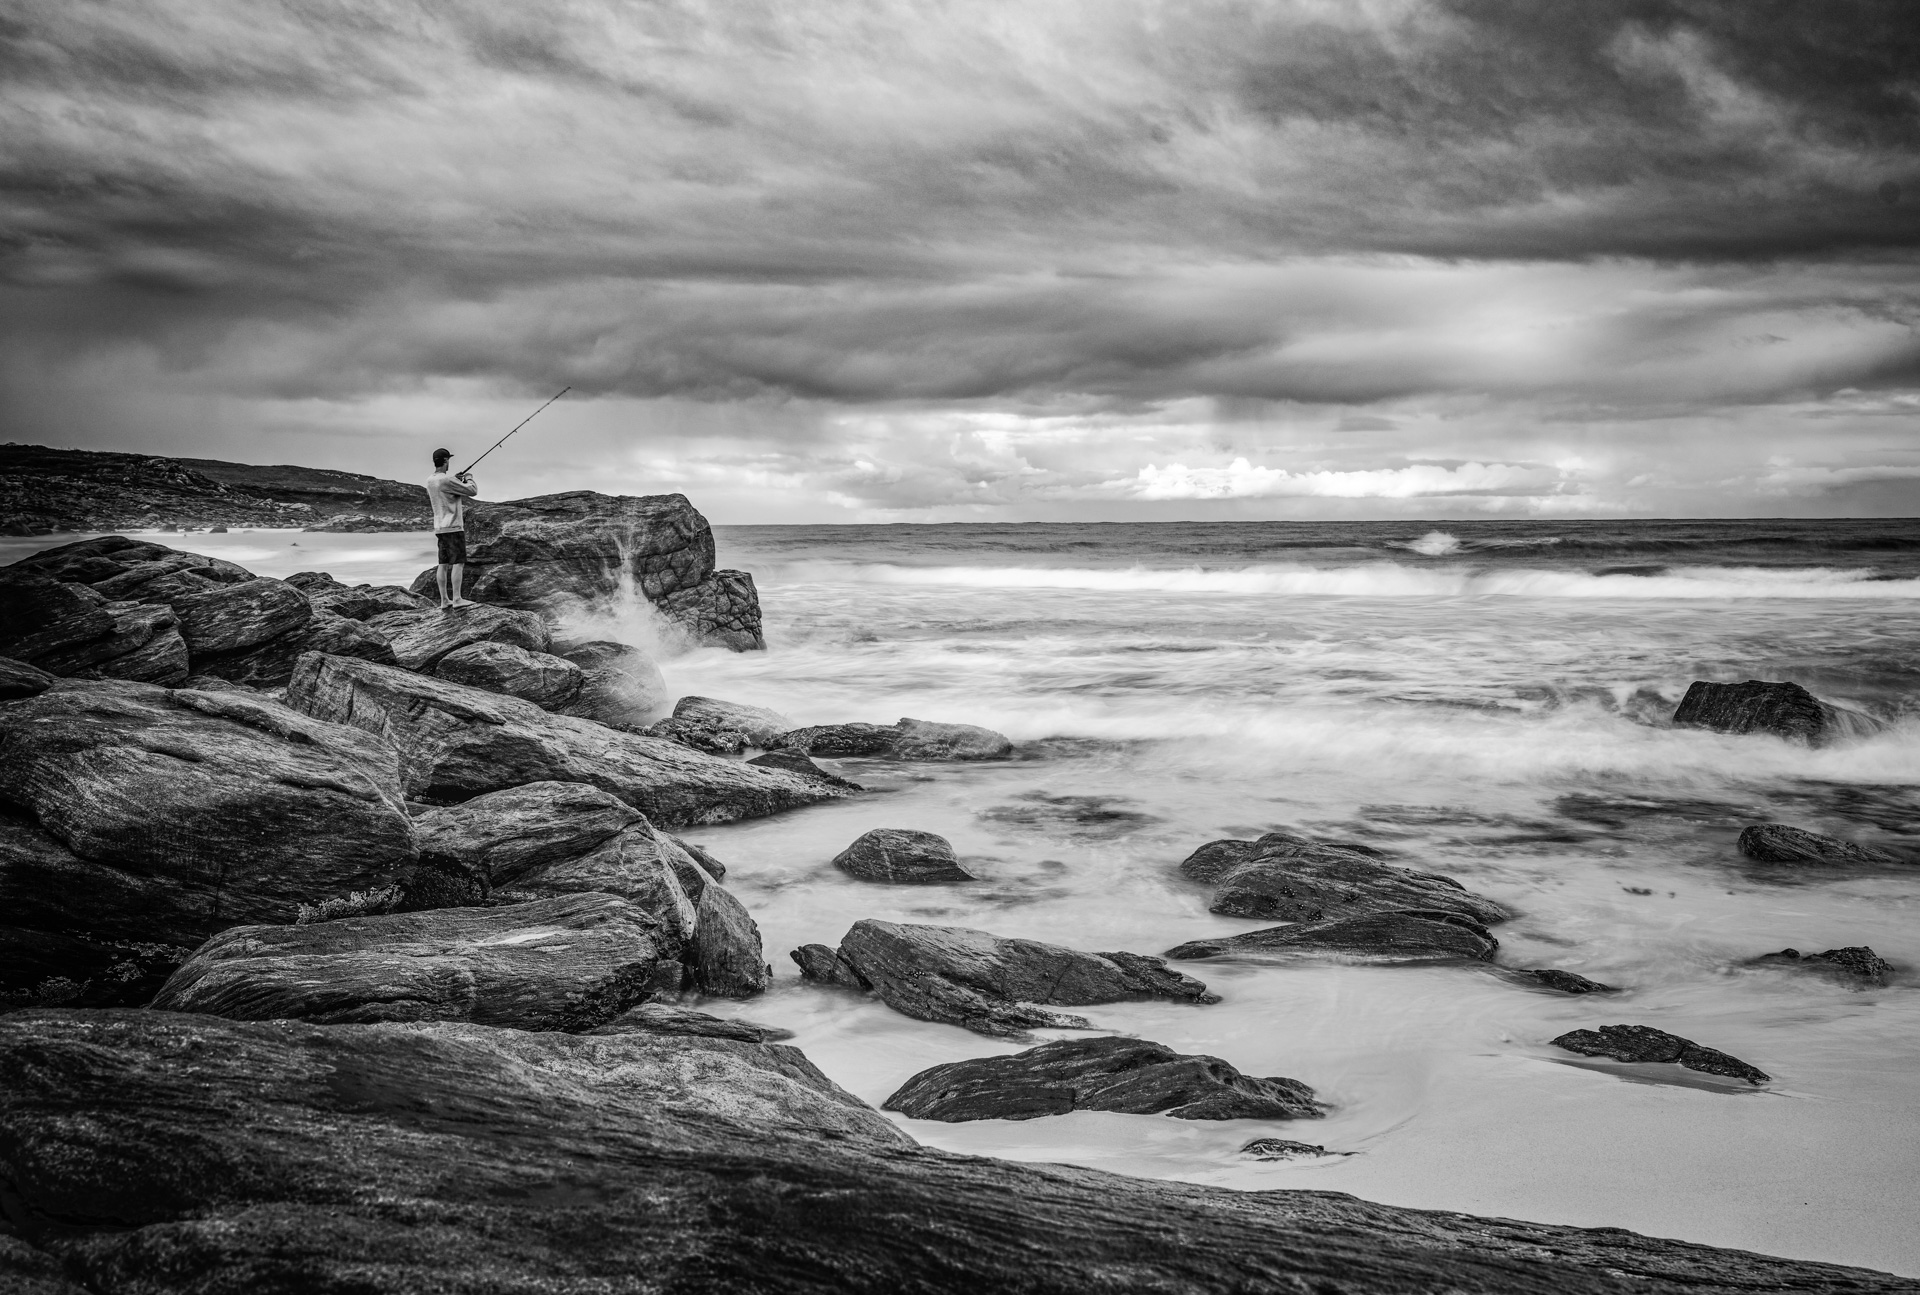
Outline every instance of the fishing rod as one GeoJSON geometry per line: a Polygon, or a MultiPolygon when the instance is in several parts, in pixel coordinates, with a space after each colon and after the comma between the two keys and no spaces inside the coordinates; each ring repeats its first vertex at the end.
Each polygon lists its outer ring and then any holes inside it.
{"type": "Polygon", "coordinates": [[[470,473],[484,459],[546,408],[569,392],[572,388],[568,386],[525,418],[492,446],[457,475],[464,475],[470,473]]]}

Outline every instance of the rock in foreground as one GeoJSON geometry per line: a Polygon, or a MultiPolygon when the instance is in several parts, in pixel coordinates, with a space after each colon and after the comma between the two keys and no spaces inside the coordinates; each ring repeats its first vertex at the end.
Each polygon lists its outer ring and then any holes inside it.
{"type": "Polygon", "coordinates": [[[1216,1057],[1182,1055],[1161,1044],[1143,1040],[1104,1037],[1053,1042],[1009,1056],[977,1058],[935,1066],[914,1075],[881,1106],[915,1118],[954,1122],[989,1119],[1022,1120],[1083,1110],[1162,1115],[1193,1120],[1320,1118],[1324,1113],[1311,1088],[1291,1078],[1250,1078],[1216,1057]]]}
{"type": "Polygon", "coordinates": [[[1499,942],[1480,924],[1450,911],[1396,911],[1365,914],[1357,917],[1266,928],[1241,934],[1189,942],[1168,951],[1166,957],[1181,960],[1229,957],[1256,961],[1314,956],[1393,962],[1447,961],[1460,959],[1491,961],[1499,942]]]}
{"type": "Polygon", "coordinates": [[[1224,915],[1297,922],[1312,922],[1373,912],[1416,909],[1454,912],[1481,924],[1499,923],[1512,916],[1502,905],[1471,892],[1452,878],[1388,865],[1354,848],[1308,840],[1288,833],[1271,833],[1254,841],[1222,840],[1199,847],[1181,866],[1185,875],[1217,885],[1210,911],[1224,915]]]}
{"type": "Polygon", "coordinates": [[[94,1295],[304,1295],[316,1291],[486,1295],[626,1290],[857,1293],[1085,1295],[1093,1274],[1107,1291],[1328,1291],[1364,1295],[1444,1290],[1469,1295],[1695,1295],[1781,1290],[1860,1295],[1912,1291],[1910,1279],[1639,1236],[1374,1205],[1335,1192],[1247,1192],[919,1150],[780,1045],[493,1030],[461,1024],[318,1027],[296,1022],[242,1023],[161,1012],[32,1012],[0,1016],[0,1145],[6,1148],[10,1224],[94,1295]]]}
{"type": "Polygon", "coordinates": [[[1781,824],[1752,825],[1742,830],[1736,845],[1742,854],[1758,861],[1772,863],[1805,863],[1829,865],[1868,865],[1897,864],[1903,861],[1890,852],[1781,824]]]}
{"type": "Polygon", "coordinates": [[[1091,953],[1031,940],[1003,938],[968,928],[894,923],[867,919],[854,923],[836,951],[823,945],[807,945],[791,954],[806,979],[873,990],[892,1008],[917,1019],[952,1023],[988,1036],[1019,1037],[1032,1028],[1093,1028],[1083,1018],[1047,1011],[1029,1004],[1087,1005],[1157,998],[1205,1003],[1220,1001],[1198,980],[1167,969],[1161,959],[1127,952],[1091,953]]]}
{"type": "Polygon", "coordinates": [[[791,720],[769,709],[699,696],[682,696],[675,704],[672,716],[648,729],[651,735],[675,740],[711,753],[734,754],[749,748],[768,748],[776,745],[778,737],[793,728],[791,720]]]}
{"type": "Polygon", "coordinates": [[[1756,1086],[1766,1083],[1770,1076],[1745,1062],[1719,1051],[1651,1027],[1628,1025],[1614,1025],[1568,1032],[1550,1041],[1553,1045],[1588,1056],[1601,1056],[1624,1062],[1675,1063],[1695,1071],[1741,1079],[1756,1086]]]}
{"type": "Polygon", "coordinates": [[[1701,727],[1732,734],[1767,733],[1817,746],[1844,736],[1851,736],[1876,729],[1879,725],[1865,716],[1823,702],[1795,683],[1749,680],[1739,683],[1693,682],[1671,718],[1676,726],[1701,727]]]}
{"type": "Polygon", "coordinates": [[[927,884],[976,880],[959,863],[950,842],[937,834],[909,829],[879,828],[864,833],[832,860],[834,866],[858,879],[889,884],[927,884]]]}

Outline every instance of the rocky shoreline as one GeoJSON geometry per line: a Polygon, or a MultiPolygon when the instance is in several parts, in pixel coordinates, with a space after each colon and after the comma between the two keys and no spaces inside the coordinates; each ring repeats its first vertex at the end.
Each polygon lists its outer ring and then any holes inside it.
{"type": "MultiPolygon", "coordinates": [[[[753,913],[727,888],[728,864],[673,834],[684,826],[788,813],[866,793],[831,760],[996,761],[1018,754],[1003,734],[932,720],[799,726],[775,712],[711,698],[668,699],[656,664],[628,644],[568,640],[556,627],[569,612],[637,594],[695,641],[749,652],[765,647],[752,577],[716,568],[711,529],[682,496],[624,499],[574,492],[489,507],[474,528],[474,610],[438,611],[415,588],[348,586],[319,571],[274,581],[216,559],[114,536],[46,549],[0,573],[0,1285],[31,1292],[796,1290],[1895,1291],[1914,1284],[1892,1276],[1638,1236],[1372,1205],[1333,1192],[1239,1192],[934,1152],[830,1080],[774,1028],[693,1011],[700,998],[754,999],[773,975],[753,913]]],[[[1225,959],[1283,968],[1300,960],[1451,964],[1506,976],[1516,992],[1621,993],[1568,970],[1500,965],[1502,903],[1349,842],[1275,833],[1202,845],[1177,867],[1221,915],[1279,923],[1154,952],[1085,950],[961,927],[868,920],[789,955],[817,994],[870,994],[903,1015],[1034,1046],[921,1070],[884,1104],[920,1120],[1038,1119],[1084,1109],[1198,1120],[1314,1120],[1325,1104],[1307,1084],[1134,1038],[1032,1039],[1031,1030],[1098,1031],[1072,1008],[1154,999],[1202,1013],[1222,998],[1188,971],[1225,959]]],[[[1818,744],[1857,735],[1861,721],[1787,683],[1695,684],[1674,721],[1818,744]]],[[[1726,1084],[1764,1086],[1770,1075],[1707,1045],[1640,1024],[1598,1024],[1541,1041],[1591,1065],[1677,1065],[1726,1084]]],[[[907,827],[869,831],[832,862],[861,886],[965,886],[975,876],[942,838],[907,827]]],[[[1906,867],[1894,857],[1780,824],[1754,824],[1739,849],[1769,867],[1906,867]]],[[[1757,954],[1754,961],[1883,984],[1897,970],[1864,946],[1757,954]]],[[[1271,1137],[1248,1143],[1248,1155],[1339,1154],[1271,1137]]]]}

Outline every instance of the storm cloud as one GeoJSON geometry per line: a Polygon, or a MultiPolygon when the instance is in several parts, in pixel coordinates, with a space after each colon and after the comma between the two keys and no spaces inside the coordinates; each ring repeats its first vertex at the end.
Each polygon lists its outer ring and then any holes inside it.
{"type": "Polygon", "coordinates": [[[1411,2],[630,4],[599,0],[473,8],[406,3],[18,0],[0,11],[0,403],[14,438],[414,474],[426,440],[483,432],[566,384],[577,396],[521,471],[530,487],[685,488],[720,517],[1286,515],[1320,511],[1919,511],[1920,29],[1902,3],[1411,2]]]}

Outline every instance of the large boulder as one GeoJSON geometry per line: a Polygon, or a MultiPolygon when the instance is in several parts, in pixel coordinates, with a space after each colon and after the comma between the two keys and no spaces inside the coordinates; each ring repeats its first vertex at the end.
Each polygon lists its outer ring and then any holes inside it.
{"type": "Polygon", "coordinates": [[[1772,863],[1834,865],[1873,865],[1896,864],[1904,862],[1891,852],[1781,824],[1752,825],[1741,831],[1736,846],[1742,854],[1758,861],[1772,863]]]}
{"type": "Polygon", "coordinates": [[[820,945],[805,946],[791,955],[807,979],[872,989],[892,1008],[917,1019],[952,1023],[988,1036],[1019,1037],[1032,1028],[1093,1028],[1084,1018],[1044,1010],[1029,1004],[1077,1006],[1156,998],[1203,1003],[1220,1001],[1199,981],[1166,968],[1162,959],[1126,952],[1091,953],[1037,941],[1005,938],[969,928],[893,923],[863,918],[850,928],[836,951],[820,945]]]}
{"type": "Polygon", "coordinates": [[[715,570],[699,583],[664,595],[654,603],[658,611],[685,631],[696,642],[723,646],[736,651],[765,650],[761,610],[752,576],[743,570],[715,570]]]}
{"type": "Polygon", "coordinates": [[[174,613],[165,606],[148,606],[129,601],[112,601],[84,584],[61,581],[18,564],[0,570],[0,654],[56,675],[124,679],[174,685],[188,674],[188,653],[174,613]]]}
{"type": "Polygon", "coordinates": [[[1357,916],[1301,923],[1188,942],[1168,951],[1166,957],[1182,961],[1222,957],[1251,961],[1290,960],[1305,957],[1384,962],[1491,961],[1499,946],[1498,942],[1484,926],[1454,911],[1369,911],[1357,916]]]}
{"type": "Polygon", "coordinates": [[[943,1064],[918,1072],[882,1103],[882,1107],[914,1118],[953,1122],[992,1119],[1022,1120],[1085,1110],[1161,1115],[1192,1120],[1321,1118],[1325,1113],[1309,1085],[1288,1078],[1247,1076],[1217,1057],[1179,1054],[1159,1043],[1135,1039],[1100,1037],[1055,1041],[1009,1056],[976,1058],[943,1064]]]}
{"type": "Polygon", "coordinates": [[[605,1023],[654,992],[680,988],[680,939],[645,911],[613,895],[582,894],[502,906],[345,918],[301,925],[233,927],[208,941],[172,975],[151,1004],[159,1010],[205,1013],[240,1020],[302,1019],[325,1024],[361,1024],[385,1021],[462,1020],[521,1029],[579,1031],[605,1023]]]}
{"type": "Polygon", "coordinates": [[[288,705],[315,718],[354,726],[389,740],[399,751],[402,780],[410,796],[453,801],[537,781],[585,782],[610,792],[665,827],[722,822],[768,814],[818,802],[844,793],[798,776],[720,759],[669,741],[620,732],[588,720],[544,712],[529,702],[353,659],[311,653],[299,661],[288,689],[288,705]]]}
{"type": "Polygon", "coordinates": [[[1200,847],[1181,866],[1185,875],[1217,886],[1209,911],[1224,915],[1296,922],[1312,922],[1373,912],[1414,909],[1454,912],[1482,923],[1498,923],[1512,916],[1503,906],[1471,892],[1452,878],[1389,865],[1350,847],[1317,842],[1285,833],[1271,833],[1254,841],[1220,840],[1200,847]]]}
{"type": "Polygon", "coordinates": [[[484,642],[502,643],[544,653],[552,646],[552,636],[545,622],[531,613],[475,604],[469,607],[388,612],[373,617],[365,623],[388,640],[399,664],[407,670],[430,671],[447,655],[470,644],[484,642]]]}
{"type": "Polygon", "coordinates": [[[1719,1051],[1655,1028],[1623,1024],[1571,1031],[1551,1040],[1552,1045],[1584,1055],[1602,1057],[1629,1063],[1675,1063],[1692,1070],[1739,1079],[1756,1086],[1766,1083],[1771,1077],[1750,1064],[1719,1051]]]}
{"type": "Polygon", "coordinates": [[[172,686],[184,681],[190,669],[190,651],[182,635],[175,612],[169,606],[111,601],[102,608],[112,620],[111,630],[99,639],[37,656],[34,663],[54,674],[83,679],[118,679],[172,686]]]}
{"type": "Polygon", "coordinates": [[[458,1023],[326,1027],[141,1011],[25,1011],[0,1017],[0,1124],[12,1238],[58,1262],[47,1267],[91,1291],[125,1293],[377,1291],[392,1295],[611,1290],[965,1293],[1012,1290],[1041,1295],[1112,1291],[1338,1290],[1348,1295],[1444,1290],[1476,1295],[1709,1295],[1786,1290],[1864,1295],[1912,1291],[1911,1279],[1634,1235],[1370,1204],[1341,1193],[1241,1190],[919,1150],[884,1119],[832,1085],[791,1048],[726,1040],[522,1032],[458,1023]]]}
{"type": "Polygon", "coordinates": [[[192,665],[201,677],[220,679],[256,689],[284,688],[288,683],[299,657],[310,651],[350,657],[390,666],[399,664],[388,639],[369,625],[317,608],[308,623],[258,646],[215,657],[195,656],[192,665]]]}
{"type": "Polygon", "coordinates": [[[775,736],[771,744],[812,756],[833,758],[858,757],[884,757],[915,761],[973,761],[1010,759],[1014,747],[1010,740],[997,732],[974,725],[948,724],[904,718],[889,726],[857,722],[796,728],[775,736]]]}
{"type": "Polygon", "coordinates": [[[546,710],[559,710],[578,695],[585,675],[581,668],[565,658],[504,643],[488,641],[467,644],[442,657],[432,672],[439,678],[526,700],[546,710]]]}
{"type": "Polygon", "coordinates": [[[1859,735],[1877,730],[1881,726],[1869,717],[1822,701],[1795,683],[1749,680],[1738,683],[1693,682],[1671,718],[1676,726],[1701,727],[1732,734],[1767,733],[1817,746],[1841,737],[1859,735]]]}
{"type": "Polygon", "coordinates": [[[253,573],[232,562],[120,535],[108,535],[42,550],[14,564],[12,569],[37,573],[59,581],[90,585],[110,599],[138,598],[145,601],[144,588],[149,582],[179,573],[213,584],[239,583],[253,578],[253,573]]]}
{"type": "Polygon", "coordinates": [[[834,866],[859,879],[890,884],[924,884],[975,880],[960,864],[951,845],[945,838],[933,833],[910,829],[879,828],[864,833],[832,860],[834,866]]]}
{"type": "Polygon", "coordinates": [[[254,579],[176,598],[171,605],[180,622],[181,633],[193,656],[218,656],[253,648],[306,625],[312,616],[312,607],[305,593],[285,581],[266,578],[254,579]]]}
{"type": "Polygon", "coordinates": [[[709,995],[742,998],[762,993],[772,981],[771,967],[766,964],[759,927],[736,897],[716,883],[708,883],[695,896],[695,924],[688,947],[688,962],[692,986],[709,995]]]}
{"type": "Polygon", "coordinates": [[[653,725],[648,731],[651,735],[675,740],[698,749],[720,754],[738,753],[748,748],[767,748],[776,745],[779,736],[793,728],[791,720],[770,709],[692,695],[681,697],[675,704],[671,717],[653,725]]]}
{"type": "Polygon", "coordinates": [[[583,674],[580,688],[569,702],[558,708],[562,712],[626,731],[642,731],[655,721],[668,702],[666,684],[657,663],[648,654],[635,646],[610,640],[556,641],[551,651],[579,667],[583,674]]]}
{"type": "Polygon", "coordinates": [[[324,610],[352,620],[366,620],[388,612],[432,609],[434,603],[398,586],[346,585],[324,572],[301,572],[289,577],[287,581],[306,592],[315,610],[324,610]]]}

